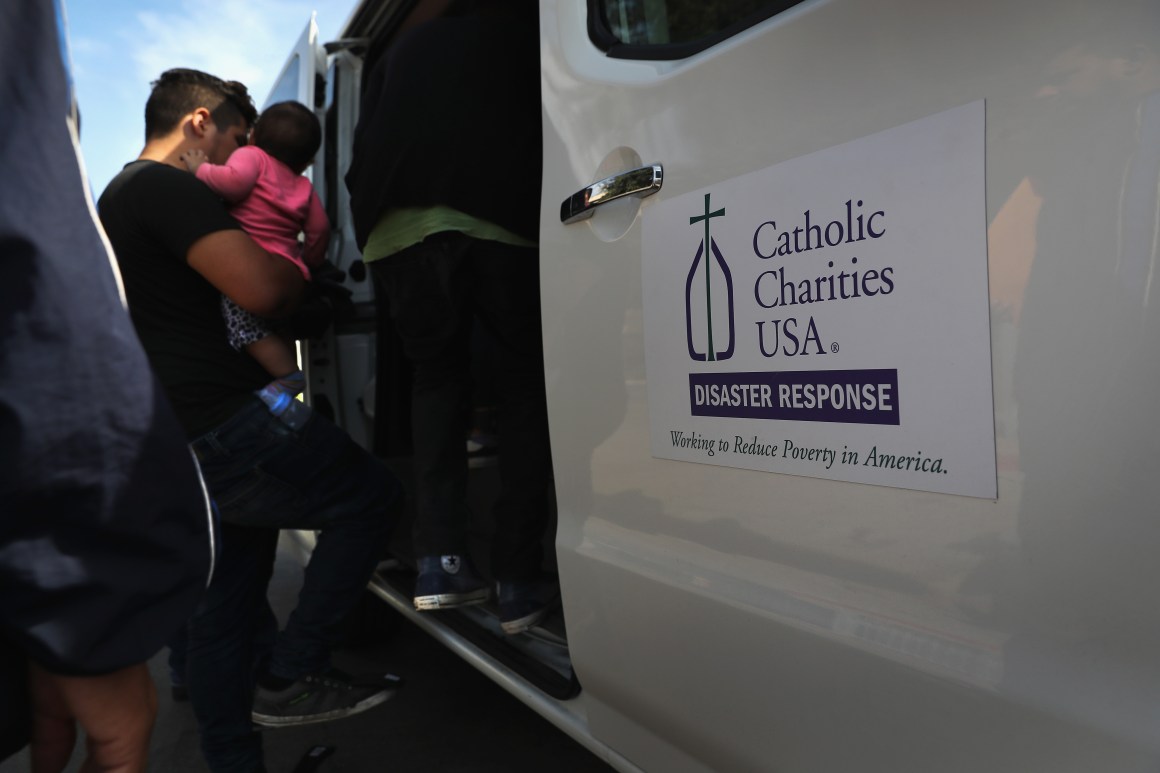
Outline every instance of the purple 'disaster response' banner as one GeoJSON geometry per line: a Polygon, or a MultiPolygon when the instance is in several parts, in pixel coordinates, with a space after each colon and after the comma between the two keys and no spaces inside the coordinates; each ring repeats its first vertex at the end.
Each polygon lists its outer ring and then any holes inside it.
{"type": "Polygon", "coordinates": [[[703,373],[689,374],[690,413],[695,416],[723,417],[860,424],[898,425],[900,421],[897,370],[892,369],[768,372],[703,373]]]}

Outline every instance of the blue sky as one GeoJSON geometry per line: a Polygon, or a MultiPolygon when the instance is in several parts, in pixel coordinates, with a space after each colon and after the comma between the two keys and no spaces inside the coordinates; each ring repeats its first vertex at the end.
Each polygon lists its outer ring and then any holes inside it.
{"type": "Polygon", "coordinates": [[[124,164],[134,159],[143,147],[143,112],[150,84],[165,68],[192,67],[245,83],[260,106],[314,10],[323,42],[336,38],[358,0],[65,0],[74,79],[81,112],[81,145],[95,197],[124,164]]]}

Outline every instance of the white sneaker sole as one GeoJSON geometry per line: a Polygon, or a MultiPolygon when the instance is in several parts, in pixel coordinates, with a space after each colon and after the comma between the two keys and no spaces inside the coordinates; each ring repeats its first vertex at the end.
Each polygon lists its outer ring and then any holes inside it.
{"type": "Polygon", "coordinates": [[[484,588],[470,593],[444,594],[438,594],[414,597],[413,602],[416,609],[420,611],[428,611],[446,609],[480,604],[486,602],[490,597],[490,589],[484,588]]]}
{"type": "Polygon", "coordinates": [[[554,607],[554,605],[550,605],[537,610],[530,614],[518,619],[501,622],[501,628],[506,635],[514,635],[526,632],[543,620],[554,607]]]}

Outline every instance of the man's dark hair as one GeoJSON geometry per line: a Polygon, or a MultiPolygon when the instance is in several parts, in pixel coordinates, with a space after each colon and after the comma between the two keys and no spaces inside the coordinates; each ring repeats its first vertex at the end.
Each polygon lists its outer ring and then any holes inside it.
{"type": "Polygon", "coordinates": [[[145,108],[145,128],[146,140],[154,139],[165,135],[176,128],[182,118],[200,107],[207,108],[216,127],[221,131],[243,121],[247,127],[254,125],[257,113],[246,87],[238,81],[226,81],[201,71],[184,68],[166,70],[152,85],[152,91],[145,108]]]}
{"type": "Polygon", "coordinates": [[[321,145],[322,133],[320,122],[315,114],[303,104],[295,101],[287,101],[274,104],[261,113],[254,127],[252,138],[253,143],[297,173],[301,173],[308,167],[321,145]]]}

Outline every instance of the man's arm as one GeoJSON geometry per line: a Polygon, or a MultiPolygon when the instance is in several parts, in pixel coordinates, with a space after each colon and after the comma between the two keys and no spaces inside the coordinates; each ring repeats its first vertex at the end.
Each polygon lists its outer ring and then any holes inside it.
{"type": "Polygon", "coordinates": [[[261,248],[242,230],[230,229],[210,233],[197,240],[187,251],[187,263],[215,287],[242,308],[260,317],[277,318],[287,316],[296,307],[304,287],[304,279],[298,268],[291,262],[271,255],[261,248]]]}

